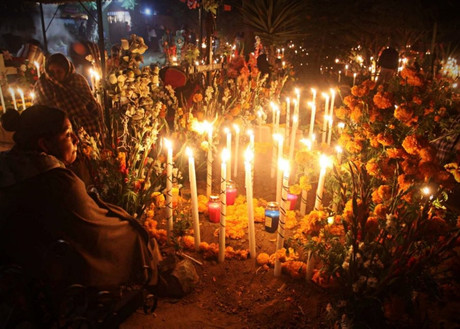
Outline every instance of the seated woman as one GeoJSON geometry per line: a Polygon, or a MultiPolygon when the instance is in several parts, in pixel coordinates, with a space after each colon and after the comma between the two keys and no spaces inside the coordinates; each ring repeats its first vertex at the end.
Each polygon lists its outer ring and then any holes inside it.
{"type": "Polygon", "coordinates": [[[157,281],[157,266],[160,256],[156,242],[149,239],[148,234],[138,222],[121,208],[103,202],[96,197],[92,197],[87,193],[84,183],[70,170],[65,167],[75,161],[77,152],[77,140],[66,113],[58,109],[39,105],[27,108],[22,114],[4,115],[8,122],[2,122],[5,128],[15,132],[14,136],[15,146],[9,151],[0,153],[0,252],[1,260],[20,265],[31,275],[49,276],[49,279],[64,279],[70,283],[79,283],[87,286],[107,289],[125,284],[140,284],[155,285],[157,281]],[[47,265],[58,241],[64,241],[71,251],[69,259],[63,259],[66,275],[54,278],[60,274],[47,265]]]}

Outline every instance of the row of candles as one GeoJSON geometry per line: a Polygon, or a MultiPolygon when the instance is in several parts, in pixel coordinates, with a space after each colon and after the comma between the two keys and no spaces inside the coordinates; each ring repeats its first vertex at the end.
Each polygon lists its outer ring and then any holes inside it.
{"type": "MultiPolygon", "coordinates": [[[[25,95],[24,92],[21,88],[17,88],[16,90],[12,87],[8,87],[8,91],[10,94],[13,104],[13,106],[15,110],[19,110],[19,106],[23,107],[22,108],[22,111],[26,109],[25,95]],[[20,106],[17,100],[16,91],[20,98],[21,103],[20,106]]],[[[5,99],[4,98],[3,92],[1,86],[0,89],[0,98],[2,107],[4,112],[6,111],[5,99]]],[[[32,90],[29,94],[30,97],[33,103],[35,96],[35,95],[33,91],[32,90]]]]}

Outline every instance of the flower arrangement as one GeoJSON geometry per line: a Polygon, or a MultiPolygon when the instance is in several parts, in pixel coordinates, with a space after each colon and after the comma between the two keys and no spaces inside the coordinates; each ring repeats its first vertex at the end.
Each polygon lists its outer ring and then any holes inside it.
{"type": "MultiPolygon", "coordinates": [[[[446,264],[452,256],[451,252],[459,240],[459,214],[448,204],[451,193],[458,190],[458,154],[441,152],[439,141],[446,141],[460,133],[458,123],[459,105],[447,80],[427,80],[423,71],[407,66],[388,84],[378,84],[372,81],[364,81],[361,85],[353,86],[336,113],[337,117],[346,123],[346,128],[337,135],[338,141],[344,151],[342,162],[335,164],[334,173],[326,180],[327,192],[323,199],[332,200],[329,208],[313,211],[301,219],[299,227],[291,243],[305,248],[305,255],[313,255],[305,261],[316,266],[310,277],[315,283],[333,292],[337,298],[330,306],[338,317],[345,313],[349,323],[355,325],[390,320],[383,315],[384,306],[393,302],[395,296],[403,296],[405,304],[410,304],[415,293],[435,293],[440,285],[453,282],[453,273],[441,266],[446,264]]],[[[401,315],[409,311],[410,307],[399,310],[401,315]]],[[[299,151],[295,159],[300,163],[302,157],[299,151]]]]}

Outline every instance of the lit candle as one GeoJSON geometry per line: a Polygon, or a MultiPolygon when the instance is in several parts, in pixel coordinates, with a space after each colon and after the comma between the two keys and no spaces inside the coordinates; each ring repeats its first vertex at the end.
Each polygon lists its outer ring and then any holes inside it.
{"type": "Polygon", "coordinates": [[[189,178],[191,194],[192,214],[193,221],[193,225],[195,240],[195,249],[198,250],[200,242],[201,242],[200,235],[199,215],[198,208],[198,202],[197,189],[196,180],[195,163],[194,159],[193,152],[188,146],[186,149],[186,154],[188,155],[189,173],[189,178]]]}
{"type": "Polygon", "coordinates": [[[233,127],[235,131],[235,145],[234,164],[234,173],[233,175],[236,179],[237,175],[238,167],[239,149],[239,141],[240,127],[236,124],[234,124],[233,127]]]}
{"type": "Polygon", "coordinates": [[[248,222],[248,234],[250,257],[255,259],[256,255],[255,230],[254,223],[253,195],[252,167],[253,157],[254,159],[254,153],[248,147],[245,153],[245,176],[246,196],[247,200],[248,222]]]}
{"type": "Polygon", "coordinates": [[[298,119],[297,115],[294,115],[293,118],[292,134],[291,136],[289,152],[289,163],[291,163],[293,162],[294,152],[295,143],[297,130],[298,124],[298,119]]]}
{"type": "Polygon", "coordinates": [[[325,98],[325,108],[324,106],[325,111],[323,121],[322,142],[322,143],[326,143],[326,136],[328,119],[329,101],[329,95],[325,93],[322,93],[323,98],[325,98]]]}
{"type": "Polygon", "coordinates": [[[219,242],[219,249],[218,260],[221,264],[225,259],[225,237],[226,215],[226,186],[227,176],[226,178],[227,170],[227,162],[229,159],[229,149],[224,148],[222,152],[221,176],[221,189],[220,193],[221,201],[221,214],[220,219],[219,242]]]}
{"type": "MultiPolygon", "coordinates": [[[[252,129],[249,129],[247,132],[247,133],[249,136],[249,144],[248,146],[253,153],[255,152],[254,139],[254,133],[252,129]]],[[[254,158],[253,156],[252,163],[252,180],[254,180],[254,158]]]]}
{"type": "Polygon", "coordinates": [[[24,96],[24,91],[23,93],[22,89],[18,88],[17,90],[21,98],[22,106],[23,110],[27,109],[26,108],[24,96]]]}
{"type": "Polygon", "coordinates": [[[331,88],[330,90],[331,96],[331,100],[329,112],[329,123],[327,140],[327,144],[330,145],[331,141],[332,129],[333,118],[333,114],[335,98],[335,90],[331,88]]]}
{"type": "MultiPolygon", "coordinates": [[[[278,229],[277,233],[276,251],[281,249],[284,244],[285,226],[285,222],[287,205],[287,197],[289,185],[289,163],[286,161],[281,161],[280,168],[283,172],[283,177],[282,196],[280,206],[280,215],[278,229]]],[[[275,259],[274,274],[278,278],[281,274],[281,261],[277,258],[275,259]]]]}
{"type": "Polygon", "coordinates": [[[0,82],[0,97],[1,103],[3,110],[4,114],[6,112],[6,108],[4,98],[2,89],[1,84],[0,82]]]}
{"type": "Polygon", "coordinates": [[[232,140],[232,136],[231,131],[230,129],[226,127],[224,130],[224,131],[226,135],[226,147],[229,152],[229,158],[227,168],[227,176],[226,174],[227,180],[229,180],[231,179],[231,158],[232,146],[231,148],[232,140]]]}
{"type": "Polygon", "coordinates": [[[283,154],[283,136],[280,134],[274,134],[273,138],[278,144],[278,148],[277,163],[277,167],[276,174],[277,172],[276,179],[276,202],[280,203],[281,198],[281,194],[282,174],[280,168],[280,161],[282,160],[283,154]]]}
{"type": "Polygon", "coordinates": [[[15,93],[13,88],[9,87],[9,89],[8,89],[11,95],[13,102],[15,110],[18,110],[16,101],[15,97],[15,93]]]}
{"type": "Polygon", "coordinates": [[[311,104],[311,116],[309,132],[309,137],[310,139],[313,133],[314,125],[316,110],[316,89],[313,88],[311,89],[313,97],[311,104]]]}
{"type": "Polygon", "coordinates": [[[335,148],[337,155],[337,161],[340,166],[341,163],[341,158],[343,151],[342,147],[338,145],[335,148]]]}
{"type": "Polygon", "coordinates": [[[32,92],[30,92],[30,96],[32,104],[34,104],[35,98],[35,94],[32,90],[32,92]]]}
{"type": "Polygon", "coordinates": [[[338,74],[338,83],[342,82],[341,81],[341,72],[339,69],[338,74]]]}
{"type": "Polygon", "coordinates": [[[315,203],[314,208],[316,210],[321,210],[322,208],[322,202],[323,194],[325,179],[326,171],[327,167],[329,167],[331,163],[330,158],[324,154],[323,153],[320,157],[320,168],[321,168],[317,187],[315,203]]]}
{"type": "Polygon", "coordinates": [[[91,68],[89,69],[91,84],[91,88],[92,92],[95,92],[95,76],[93,68],[91,68]]]}
{"type": "Polygon", "coordinates": [[[208,134],[208,142],[207,163],[207,197],[209,198],[211,194],[212,188],[212,172],[213,156],[212,152],[213,146],[213,128],[212,124],[206,121],[204,121],[204,128],[207,130],[208,134]]]}
{"type": "Polygon", "coordinates": [[[286,140],[289,140],[290,126],[290,99],[288,96],[286,99],[286,127],[285,136],[286,140]]]}
{"type": "Polygon", "coordinates": [[[36,61],[34,61],[34,64],[36,68],[38,78],[39,78],[41,77],[40,66],[38,62],[36,61]]]}
{"type": "MultiPolygon", "coordinates": [[[[306,212],[307,200],[308,195],[308,191],[304,189],[302,189],[301,197],[300,214],[303,216],[305,216],[306,212]]],[[[312,148],[312,141],[309,139],[302,139],[301,142],[306,145],[307,148],[310,152],[312,148]]],[[[307,176],[307,171],[305,168],[304,175],[307,176]]]]}
{"type": "Polygon", "coordinates": [[[166,209],[167,213],[168,233],[170,238],[172,238],[173,226],[173,217],[172,194],[172,172],[173,168],[172,151],[172,144],[170,140],[164,138],[164,145],[166,149],[167,153],[167,169],[166,192],[166,209]]]}
{"type": "Polygon", "coordinates": [[[354,73],[353,76],[353,87],[355,85],[357,73],[354,73]]]}

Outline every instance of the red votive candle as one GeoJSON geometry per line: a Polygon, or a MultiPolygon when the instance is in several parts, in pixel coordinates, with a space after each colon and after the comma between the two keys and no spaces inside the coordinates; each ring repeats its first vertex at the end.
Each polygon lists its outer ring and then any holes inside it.
{"type": "Polygon", "coordinates": [[[229,205],[233,205],[235,202],[237,194],[237,190],[235,184],[234,185],[233,181],[230,180],[227,182],[226,191],[226,204],[229,205]]]}
{"type": "Polygon", "coordinates": [[[287,199],[290,203],[289,210],[294,210],[296,207],[297,202],[298,198],[298,196],[299,195],[295,194],[288,193],[287,198],[287,199]]]}
{"type": "Polygon", "coordinates": [[[220,212],[221,214],[220,201],[219,196],[213,195],[211,195],[208,204],[208,214],[210,222],[217,223],[221,222],[220,221],[220,212]]]}

